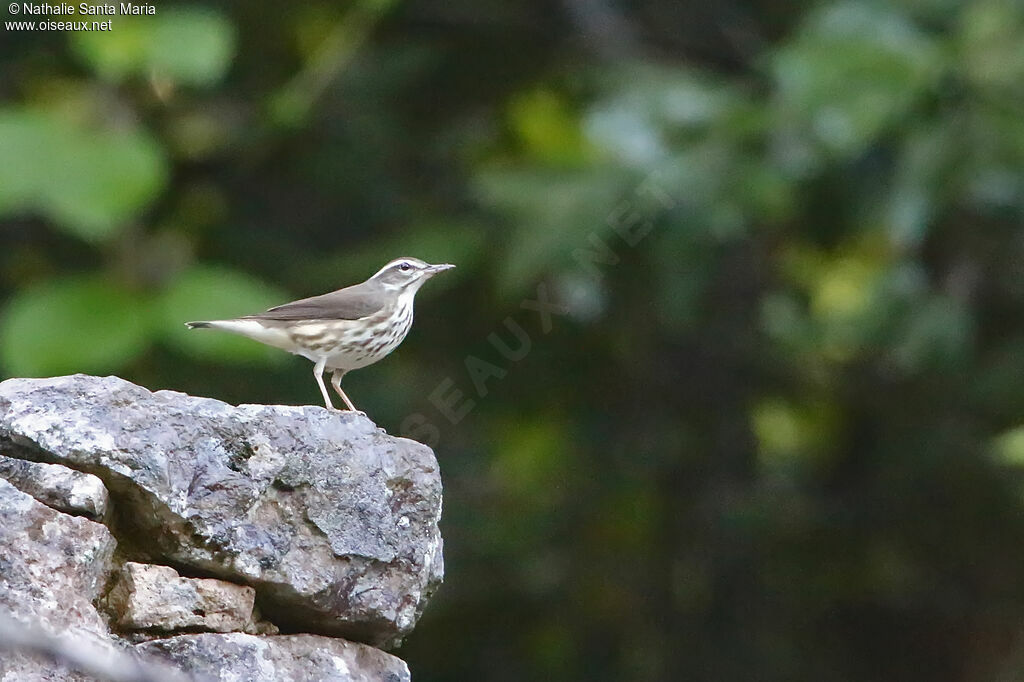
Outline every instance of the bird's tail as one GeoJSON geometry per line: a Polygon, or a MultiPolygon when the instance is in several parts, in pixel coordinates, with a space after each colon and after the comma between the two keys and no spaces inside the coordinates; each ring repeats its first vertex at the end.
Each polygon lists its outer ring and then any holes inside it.
{"type": "Polygon", "coordinates": [[[265,344],[293,352],[294,342],[284,329],[272,326],[267,326],[258,320],[246,319],[232,319],[230,320],[217,320],[189,322],[185,323],[189,329],[204,328],[209,328],[221,330],[241,335],[265,344]]]}

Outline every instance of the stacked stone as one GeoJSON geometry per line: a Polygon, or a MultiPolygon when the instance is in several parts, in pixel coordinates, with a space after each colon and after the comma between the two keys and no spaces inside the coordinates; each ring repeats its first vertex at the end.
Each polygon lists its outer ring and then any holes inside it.
{"type": "MultiPolygon", "coordinates": [[[[0,631],[39,631],[39,641],[65,643],[70,653],[88,652],[101,668],[89,669],[89,661],[11,642],[0,641],[0,679],[144,679],[147,675],[118,677],[102,667],[156,666],[198,680],[409,680],[406,663],[384,651],[398,645],[412,629],[442,577],[441,486],[437,463],[429,447],[387,435],[361,414],[329,412],[323,408],[227,404],[168,391],[151,392],[120,379],[77,375],[50,379],[13,379],[0,383],[0,631]]],[[[146,673],[157,680],[169,674],[146,673]]]]}

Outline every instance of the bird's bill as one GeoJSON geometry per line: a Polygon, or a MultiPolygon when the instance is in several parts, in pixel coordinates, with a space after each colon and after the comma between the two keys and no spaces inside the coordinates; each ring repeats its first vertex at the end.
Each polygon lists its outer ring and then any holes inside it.
{"type": "Polygon", "coordinates": [[[431,274],[435,274],[450,269],[455,268],[455,265],[451,264],[438,264],[429,266],[428,271],[431,274]]]}

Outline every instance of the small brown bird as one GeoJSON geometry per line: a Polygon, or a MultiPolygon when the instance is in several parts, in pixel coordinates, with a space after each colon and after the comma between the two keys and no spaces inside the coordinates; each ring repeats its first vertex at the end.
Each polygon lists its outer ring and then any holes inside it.
{"type": "Polygon", "coordinates": [[[365,282],[329,293],[273,307],[263,313],[227,320],[187,322],[189,328],[215,328],[242,335],[268,345],[305,357],[315,363],[313,372],[328,409],[335,409],[323,381],[323,371],[332,370],[331,384],[350,410],[357,410],[341,388],[341,380],[346,372],[373,364],[391,353],[404,339],[412,325],[414,297],[421,286],[433,275],[456,266],[449,264],[432,265],[412,257],[402,257],[391,261],[365,282]]]}

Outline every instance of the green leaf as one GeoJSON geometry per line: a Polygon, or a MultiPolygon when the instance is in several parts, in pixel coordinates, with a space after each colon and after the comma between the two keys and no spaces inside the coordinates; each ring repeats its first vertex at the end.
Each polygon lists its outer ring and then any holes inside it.
{"type": "Polygon", "coordinates": [[[811,461],[824,455],[836,429],[835,418],[825,403],[817,402],[810,406],[797,405],[779,397],[769,397],[759,401],[751,410],[751,424],[759,445],[758,452],[760,463],[768,469],[785,469],[794,466],[798,468],[811,461]]]}
{"type": "Polygon", "coordinates": [[[941,54],[932,42],[901,15],[883,7],[859,2],[842,2],[828,5],[813,14],[795,39],[775,55],[772,66],[777,86],[779,120],[802,129],[826,149],[841,156],[859,154],[889,125],[909,112],[923,94],[938,78],[942,69],[941,54]]]}
{"type": "Polygon", "coordinates": [[[209,8],[180,7],[161,9],[156,15],[115,19],[113,32],[77,32],[72,35],[72,47],[102,78],[117,82],[131,75],[156,76],[188,85],[209,86],[221,80],[229,67],[235,48],[235,33],[233,25],[220,13],[209,8]]]}
{"type": "Polygon", "coordinates": [[[253,340],[217,330],[190,330],[185,327],[186,321],[223,319],[256,313],[288,300],[289,296],[280,290],[246,274],[224,267],[196,266],[184,272],[163,295],[157,306],[157,329],[162,340],[188,354],[210,360],[244,364],[274,364],[284,362],[288,355],[283,351],[267,347],[253,340]]]}
{"type": "Polygon", "coordinates": [[[160,14],[160,21],[155,22],[148,53],[151,68],[159,73],[168,75],[184,83],[196,85],[208,85],[218,82],[227,71],[234,51],[235,37],[232,24],[221,14],[206,8],[193,7],[163,10],[160,14]]]}
{"type": "Polygon", "coordinates": [[[63,228],[88,241],[97,241],[108,236],[148,204],[159,192],[165,184],[167,172],[162,150],[150,136],[140,131],[104,132],[91,133],[76,131],[60,151],[61,165],[41,190],[45,196],[46,212],[63,228]]]}
{"type": "Polygon", "coordinates": [[[129,17],[113,19],[113,26],[117,29],[106,32],[74,32],[70,34],[70,46],[72,51],[101,77],[107,80],[117,82],[142,69],[147,49],[147,42],[150,31],[146,30],[147,21],[152,22],[152,16],[144,20],[129,17]]]}
{"type": "Polygon", "coordinates": [[[1019,426],[1002,433],[993,439],[990,447],[991,451],[1002,463],[1018,467],[1024,465],[1024,426],[1019,426]]]}
{"type": "Polygon", "coordinates": [[[972,84],[989,91],[987,95],[994,98],[1007,97],[1021,97],[1024,93],[1024,42],[1020,39],[1024,31],[1024,7],[1016,0],[979,0],[966,6],[961,24],[961,60],[959,65],[972,84]]]}
{"type": "Polygon", "coordinates": [[[880,203],[877,196],[865,197],[867,206],[880,205],[881,219],[893,243],[901,247],[916,247],[924,241],[934,215],[952,201],[948,178],[958,150],[956,146],[949,144],[949,140],[955,139],[956,131],[948,127],[930,126],[921,126],[907,134],[903,141],[893,180],[889,183],[888,196],[880,203]]]}
{"type": "Polygon", "coordinates": [[[56,227],[88,241],[101,241],[109,237],[143,208],[162,190],[167,176],[166,161],[158,144],[146,132],[130,129],[116,131],[87,128],[63,120],[48,112],[23,109],[0,110],[0,159],[17,159],[18,163],[0,164],[0,215],[24,211],[37,212],[53,220],[56,227]]]}
{"type": "Polygon", "coordinates": [[[4,311],[0,331],[0,361],[9,374],[23,376],[45,376],[78,372],[107,372],[121,369],[145,350],[149,339],[148,314],[143,300],[103,279],[96,277],[84,277],[49,282],[17,292],[4,311]]]}
{"type": "Polygon", "coordinates": [[[971,349],[974,335],[974,321],[970,309],[960,300],[948,296],[936,295],[916,306],[907,316],[897,344],[893,351],[894,360],[905,372],[914,373],[925,371],[949,371],[963,364],[971,349]]]}
{"type": "Polygon", "coordinates": [[[599,100],[587,111],[583,125],[587,141],[605,150],[618,160],[628,165],[649,169],[651,165],[670,157],[674,143],[679,139],[708,129],[728,120],[731,113],[741,110],[739,98],[725,87],[701,75],[675,68],[669,69],[635,62],[615,71],[608,88],[609,96],[599,100]]]}
{"type": "Polygon", "coordinates": [[[37,207],[41,202],[41,190],[50,180],[50,174],[55,166],[55,160],[48,154],[51,150],[47,142],[57,132],[49,119],[21,109],[1,109],[0,114],[0,159],[17,159],[18,163],[0,162],[0,215],[37,207]]]}
{"type": "Polygon", "coordinates": [[[574,166],[583,164],[592,153],[592,149],[583,136],[578,114],[571,109],[568,102],[552,90],[541,89],[516,96],[509,105],[509,114],[511,125],[529,154],[541,162],[562,166],[574,166]]]}

